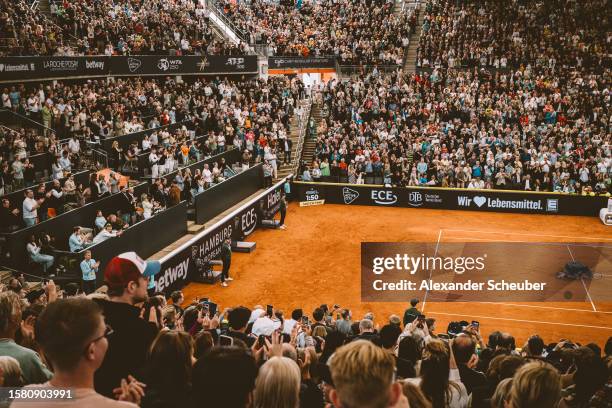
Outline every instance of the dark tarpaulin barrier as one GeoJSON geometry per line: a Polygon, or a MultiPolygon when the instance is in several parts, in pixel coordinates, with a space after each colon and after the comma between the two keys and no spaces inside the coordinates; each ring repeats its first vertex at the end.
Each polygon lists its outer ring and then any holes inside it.
{"type": "MultiPolygon", "coordinates": [[[[106,265],[114,256],[124,252],[134,251],[144,260],[187,234],[187,202],[184,201],[146,220],[141,221],[125,229],[121,236],[112,238],[87,248],[92,251],[92,258],[101,263],[97,277],[97,285],[103,285],[103,272],[106,265]]],[[[84,259],[84,250],[74,254],[76,260],[75,267],[84,259]]],[[[80,274],[80,267],[75,271],[80,274]]]]}
{"type": "Polygon", "coordinates": [[[196,224],[202,225],[227,209],[230,208],[257,191],[263,186],[263,165],[260,163],[227,179],[220,183],[213,186],[194,197],[195,217],[196,224]]]}

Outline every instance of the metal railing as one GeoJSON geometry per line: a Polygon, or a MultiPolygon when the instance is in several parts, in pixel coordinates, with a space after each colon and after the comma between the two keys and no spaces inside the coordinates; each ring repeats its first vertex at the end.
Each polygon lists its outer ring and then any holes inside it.
{"type": "Polygon", "coordinates": [[[108,168],[109,166],[108,154],[104,151],[96,148],[90,147],[92,161],[97,164],[99,163],[101,168],[108,168]]]}
{"type": "Polygon", "coordinates": [[[308,121],[309,121],[312,104],[312,98],[303,99],[306,103],[302,110],[301,114],[298,118],[299,134],[298,143],[296,148],[295,161],[292,167],[292,173],[295,175],[299,174],[297,172],[301,164],[301,159],[303,147],[306,135],[306,131],[308,127],[308,121]]]}
{"type": "Polygon", "coordinates": [[[56,131],[53,129],[45,126],[41,123],[35,120],[28,117],[22,115],[9,109],[0,109],[0,120],[7,120],[11,123],[16,124],[23,127],[29,127],[34,128],[40,130],[46,134],[51,133],[56,134],[56,131]]]}
{"type": "Polygon", "coordinates": [[[224,24],[228,26],[239,39],[246,44],[250,44],[248,32],[247,34],[240,29],[227,17],[222,9],[220,9],[215,0],[206,0],[206,5],[209,11],[215,13],[224,24]]]}

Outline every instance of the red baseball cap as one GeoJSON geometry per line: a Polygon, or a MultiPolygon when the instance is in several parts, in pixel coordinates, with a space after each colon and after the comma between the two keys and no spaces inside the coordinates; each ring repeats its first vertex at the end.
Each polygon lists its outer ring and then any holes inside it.
{"type": "Polygon", "coordinates": [[[114,257],[107,265],[104,271],[104,280],[109,287],[126,287],[130,281],[136,281],[141,277],[149,278],[155,275],[161,270],[161,265],[159,261],[146,261],[139,257],[134,251],[123,253],[114,257]]]}

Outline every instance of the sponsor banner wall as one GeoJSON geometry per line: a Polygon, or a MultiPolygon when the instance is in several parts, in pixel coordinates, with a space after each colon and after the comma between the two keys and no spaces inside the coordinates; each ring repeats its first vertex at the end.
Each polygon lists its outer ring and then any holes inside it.
{"type": "Polygon", "coordinates": [[[4,57],[0,58],[0,81],[4,82],[9,81],[33,79],[62,78],[66,77],[109,76],[109,57],[102,56],[100,57],[4,57]]]}
{"type": "Polygon", "coordinates": [[[179,289],[188,283],[191,275],[197,272],[196,260],[208,261],[219,257],[222,242],[228,238],[235,240],[241,240],[250,234],[260,225],[262,220],[271,218],[278,212],[285,180],[278,183],[224,218],[210,228],[197,235],[188,242],[169,254],[160,259],[162,266],[160,273],[156,277],[156,290],[168,294],[175,290],[179,289]]]}
{"type": "Polygon", "coordinates": [[[294,182],[298,201],[303,202],[323,200],[329,204],[362,205],[422,208],[502,212],[515,213],[597,216],[600,209],[607,206],[607,197],[601,196],[587,196],[551,193],[534,193],[515,191],[451,189],[433,188],[386,188],[382,186],[294,182]]]}
{"type": "Polygon", "coordinates": [[[0,57],[0,82],[8,82],[26,80],[41,80],[54,78],[124,76],[135,75],[195,75],[218,74],[256,74],[258,70],[257,63],[257,56],[246,55],[242,56],[115,56],[111,57],[101,56],[65,57],[0,57]]]}
{"type": "Polygon", "coordinates": [[[288,56],[272,56],[268,58],[268,69],[274,70],[279,69],[301,69],[324,68],[335,68],[335,57],[331,56],[316,56],[310,57],[288,56]]]}
{"type": "Polygon", "coordinates": [[[147,56],[133,56],[129,57],[111,57],[111,66],[110,70],[112,75],[172,75],[195,74],[213,74],[220,73],[235,74],[258,73],[257,56],[147,56]]]}

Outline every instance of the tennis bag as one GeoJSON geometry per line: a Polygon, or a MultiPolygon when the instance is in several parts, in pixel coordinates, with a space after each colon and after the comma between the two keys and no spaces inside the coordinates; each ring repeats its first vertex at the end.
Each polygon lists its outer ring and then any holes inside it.
{"type": "Polygon", "coordinates": [[[562,271],[557,274],[558,278],[575,280],[579,280],[583,278],[588,279],[593,279],[593,274],[589,267],[577,261],[571,261],[566,263],[562,271]]]}

